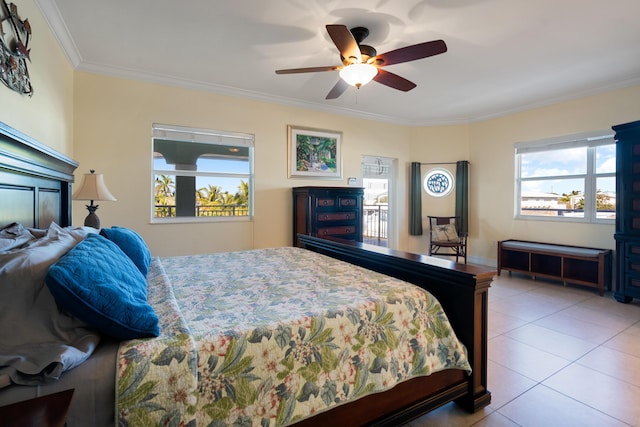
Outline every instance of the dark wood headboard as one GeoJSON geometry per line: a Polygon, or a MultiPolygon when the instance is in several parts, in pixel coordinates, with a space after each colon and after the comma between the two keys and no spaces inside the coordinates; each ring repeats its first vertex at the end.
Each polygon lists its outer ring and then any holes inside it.
{"type": "Polygon", "coordinates": [[[72,213],[71,204],[72,184],[74,180],[73,172],[78,166],[77,162],[51,149],[19,131],[5,124],[0,121],[0,227],[13,222],[18,222],[27,227],[46,228],[53,221],[64,227],[71,225],[72,213]]]}

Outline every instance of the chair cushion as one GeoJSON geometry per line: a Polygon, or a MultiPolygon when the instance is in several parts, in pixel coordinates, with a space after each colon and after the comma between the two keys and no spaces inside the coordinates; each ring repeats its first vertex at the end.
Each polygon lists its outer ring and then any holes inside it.
{"type": "Polygon", "coordinates": [[[454,224],[450,222],[449,224],[435,225],[432,230],[434,242],[459,242],[459,237],[454,224]]]}

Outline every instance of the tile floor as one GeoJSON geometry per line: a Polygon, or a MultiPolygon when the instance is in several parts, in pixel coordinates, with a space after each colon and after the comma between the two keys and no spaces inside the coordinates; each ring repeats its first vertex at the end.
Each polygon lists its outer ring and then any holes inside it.
{"type": "Polygon", "coordinates": [[[477,413],[469,414],[452,403],[409,423],[405,427],[447,426],[502,427],[526,426],[543,427],[578,427],[640,426],[640,302],[635,298],[631,304],[617,303],[610,292],[601,297],[591,289],[569,285],[565,287],[559,282],[541,280],[533,281],[524,276],[503,272],[500,277],[495,277],[489,293],[489,342],[488,387],[492,394],[492,404],[477,413]]]}

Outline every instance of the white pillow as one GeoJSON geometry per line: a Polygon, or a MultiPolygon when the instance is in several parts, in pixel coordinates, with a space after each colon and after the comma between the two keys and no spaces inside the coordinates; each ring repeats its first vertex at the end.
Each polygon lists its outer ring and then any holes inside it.
{"type": "Polygon", "coordinates": [[[455,227],[456,224],[450,223],[448,224],[440,225],[436,225],[432,231],[434,233],[433,240],[437,242],[457,242],[460,240],[455,227]]]}

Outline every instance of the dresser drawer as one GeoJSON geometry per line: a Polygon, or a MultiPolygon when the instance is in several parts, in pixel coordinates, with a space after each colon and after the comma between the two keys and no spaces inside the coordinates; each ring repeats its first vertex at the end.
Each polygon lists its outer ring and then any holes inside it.
{"type": "Polygon", "coordinates": [[[639,259],[640,261],[640,242],[632,241],[626,241],[625,244],[625,256],[628,257],[635,257],[639,259]]]}
{"type": "Polygon", "coordinates": [[[332,207],[336,206],[336,199],[335,197],[329,198],[322,198],[320,197],[316,199],[317,207],[332,207]]]}
{"type": "Polygon", "coordinates": [[[356,225],[344,225],[346,226],[323,227],[318,229],[318,237],[329,236],[335,236],[348,235],[356,233],[357,229],[356,225]]]}
{"type": "Polygon", "coordinates": [[[354,197],[339,197],[339,205],[341,208],[348,207],[356,207],[358,204],[358,200],[354,197]]]}
{"type": "Polygon", "coordinates": [[[357,212],[354,211],[350,212],[337,212],[317,213],[317,219],[319,222],[334,221],[338,221],[355,220],[357,216],[357,212]]]}
{"type": "Polygon", "coordinates": [[[625,278],[625,285],[626,289],[637,293],[640,289],[640,276],[636,275],[631,275],[627,274],[625,278]]]}
{"type": "Polygon", "coordinates": [[[640,278],[640,259],[635,257],[630,257],[625,260],[626,264],[627,271],[629,274],[633,274],[640,278]]]}
{"type": "Polygon", "coordinates": [[[633,290],[636,292],[640,291],[640,242],[636,240],[625,241],[624,248],[625,248],[624,267],[624,279],[626,290],[633,290]]]}

